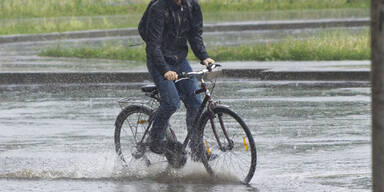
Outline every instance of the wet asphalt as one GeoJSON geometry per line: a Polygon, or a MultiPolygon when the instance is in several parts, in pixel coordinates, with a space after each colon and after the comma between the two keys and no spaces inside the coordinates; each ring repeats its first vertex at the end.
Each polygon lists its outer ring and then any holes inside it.
{"type": "MultiPolygon", "coordinates": [[[[44,84],[26,85],[0,85],[1,104],[0,109],[0,181],[3,191],[55,191],[59,190],[86,191],[93,189],[100,191],[215,191],[219,190],[234,191],[370,191],[370,84],[365,81],[265,81],[232,79],[218,81],[213,96],[242,116],[252,131],[258,149],[258,163],[256,173],[249,186],[240,185],[237,180],[213,181],[208,177],[202,165],[190,163],[182,170],[167,171],[163,168],[146,169],[139,166],[133,171],[124,171],[114,153],[113,136],[115,119],[120,110],[117,100],[123,97],[129,97],[138,102],[142,102],[145,98],[138,87],[146,83],[106,84],[82,84],[48,85],[44,84]]],[[[179,133],[184,131],[184,109],[182,108],[173,116],[171,123],[179,133]]]]}

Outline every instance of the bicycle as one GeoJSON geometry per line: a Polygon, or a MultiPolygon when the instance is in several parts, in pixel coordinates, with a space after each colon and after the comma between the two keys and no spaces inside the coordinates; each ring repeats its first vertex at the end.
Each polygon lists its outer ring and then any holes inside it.
{"type": "MultiPolygon", "coordinates": [[[[148,138],[150,128],[159,103],[161,99],[158,91],[155,85],[148,85],[141,87],[141,91],[151,99],[146,103],[132,104],[130,99],[125,98],[118,101],[122,109],[117,117],[115,123],[115,149],[118,156],[124,165],[127,163],[127,159],[131,158],[144,161],[147,166],[151,166],[161,159],[166,159],[169,165],[175,168],[180,168],[184,166],[187,160],[187,154],[194,155],[195,160],[202,162],[209,175],[213,176],[217,176],[221,173],[237,176],[242,182],[248,184],[252,178],[256,169],[257,157],[255,144],[251,132],[241,117],[224,105],[217,101],[213,100],[210,89],[203,76],[200,80],[200,89],[196,90],[195,94],[204,93],[204,98],[195,121],[194,130],[194,134],[187,130],[187,134],[183,142],[178,144],[176,134],[169,124],[166,131],[166,140],[170,142],[169,150],[163,155],[154,155],[154,153],[149,153],[148,138]],[[197,145],[189,145],[191,150],[189,153],[187,149],[192,137],[197,145]],[[121,135],[126,133],[126,137],[121,135]]],[[[218,64],[214,64],[200,71],[179,74],[179,79],[174,83],[211,73],[214,69],[221,66],[218,64]]],[[[217,81],[213,81],[211,90],[213,91],[217,81]]]]}

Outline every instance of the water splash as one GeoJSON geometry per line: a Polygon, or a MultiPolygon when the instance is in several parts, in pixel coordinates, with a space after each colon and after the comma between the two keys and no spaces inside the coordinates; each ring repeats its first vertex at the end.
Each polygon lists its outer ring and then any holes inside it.
{"type": "Polygon", "coordinates": [[[175,169],[168,166],[167,162],[155,164],[148,167],[141,160],[131,160],[127,165],[123,166],[120,161],[113,152],[106,154],[83,154],[77,158],[72,155],[68,158],[58,158],[59,154],[52,158],[32,158],[24,159],[14,158],[5,158],[4,165],[0,170],[0,178],[11,179],[22,179],[33,180],[46,179],[55,180],[59,179],[78,180],[122,180],[126,181],[145,180],[150,180],[163,183],[236,183],[240,183],[238,179],[228,174],[219,174],[216,178],[209,176],[201,162],[194,162],[189,159],[186,165],[180,169],[175,169]],[[12,159],[13,163],[9,162],[12,159]]]}

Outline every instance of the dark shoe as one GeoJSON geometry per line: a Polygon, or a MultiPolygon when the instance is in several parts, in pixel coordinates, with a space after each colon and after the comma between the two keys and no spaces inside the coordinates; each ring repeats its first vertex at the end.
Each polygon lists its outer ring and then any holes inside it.
{"type": "Polygon", "coordinates": [[[194,161],[201,161],[202,151],[205,151],[204,147],[202,143],[196,142],[196,140],[192,140],[189,144],[189,145],[191,149],[191,159],[194,161]]]}
{"type": "Polygon", "coordinates": [[[191,145],[191,159],[196,162],[201,162],[204,154],[204,157],[209,161],[210,161],[214,160],[218,158],[218,155],[211,152],[209,153],[203,148],[201,146],[199,147],[192,147],[191,145]]]}
{"type": "Polygon", "coordinates": [[[202,161],[201,160],[202,154],[201,156],[202,153],[200,151],[196,150],[192,150],[191,153],[191,159],[196,162],[202,161]]]}
{"type": "Polygon", "coordinates": [[[195,162],[201,162],[201,156],[198,154],[192,152],[191,155],[191,160],[195,162]]]}

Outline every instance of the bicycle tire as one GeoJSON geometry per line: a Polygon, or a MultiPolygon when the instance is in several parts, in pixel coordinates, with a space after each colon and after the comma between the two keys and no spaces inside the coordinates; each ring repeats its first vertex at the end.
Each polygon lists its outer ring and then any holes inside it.
{"type": "Polygon", "coordinates": [[[152,109],[148,107],[141,105],[129,105],[122,110],[117,117],[115,123],[115,130],[114,137],[115,149],[118,156],[122,162],[126,164],[132,155],[132,154],[136,147],[138,142],[142,139],[145,130],[148,126],[154,113],[152,109]],[[137,113],[136,122],[128,122],[130,121],[135,121],[128,118],[137,113]],[[129,127],[132,134],[131,135],[128,131],[124,137],[122,135],[123,132],[126,132],[125,127],[129,127]],[[134,126],[135,130],[133,132],[132,126],[134,126]]]}
{"type": "Polygon", "coordinates": [[[203,163],[208,173],[212,176],[220,177],[222,175],[228,178],[228,176],[235,176],[243,183],[248,184],[251,180],[255,172],[257,163],[257,155],[255,143],[251,133],[248,127],[240,116],[225,106],[216,106],[211,112],[207,111],[201,116],[199,127],[200,138],[202,139],[200,142],[201,148],[204,152],[201,158],[202,163],[203,163]],[[222,119],[222,123],[220,123],[220,118],[222,119]],[[212,125],[211,118],[212,119],[214,127],[212,125]]]}

